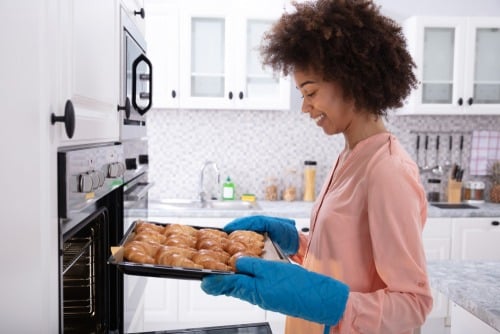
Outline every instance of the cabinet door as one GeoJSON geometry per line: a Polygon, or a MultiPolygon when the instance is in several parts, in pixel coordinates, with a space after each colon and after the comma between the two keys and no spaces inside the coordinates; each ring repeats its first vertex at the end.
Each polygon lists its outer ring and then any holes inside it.
{"type": "Polygon", "coordinates": [[[469,113],[494,114],[498,114],[498,107],[500,104],[500,63],[498,60],[500,57],[500,18],[494,17],[488,18],[468,18],[468,32],[466,45],[467,65],[465,68],[465,83],[467,83],[464,94],[464,100],[469,113]]]}
{"type": "Polygon", "coordinates": [[[469,260],[500,260],[500,217],[495,217],[491,218],[459,218],[453,219],[452,234],[452,259],[469,260]]]}
{"type": "Polygon", "coordinates": [[[180,38],[182,42],[180,48],[180,70],[181,106],[187,108],[229,108],[232,104],[233,93],[228,86],[228,73],[235,70],[231,65],[228,53],[229,27],[231,19],[228,14],[230,10],[219,1],[214,4],[196,1],[190,1],[182,6],[180,17],[180,38]]]}
{"type": "Polygon", "coordinates": [[[69,144],[73,145],[83,143],[119,140],[119,114],[117,110],[119,87],[119,53],[118,5],[116,0],[109,1],[91,0],[69,0],[61,2],[61,25],[63,61],[62,67],[61,98],[60,110],[56,114],[63,114],[66,100],[71,100],[75,113],[75,131],[72,140],[67,137],[63,126],[58,123],[56,133],[60,144],[64,145],[69,144]]]}
{"type": "Polygon", "coordinates": [[[259,1],[245,2],[241,4],[234,10],[240,32],[233,34],[233,40],[235,44],[234,50],[241,50],[242,52],[235,57],[239,64],[235,64],[234,68],[241,70],[236,75],[234,86],[237,92],[235,104],[238,108],[266,110],[273,109],[289,109],[290,105],[290,95],[291,83],[289,77],[283,77],[278,74],[274,74],[269,67],[263,68],[259,49],[265,32],[269,30],[274,22],[279,18],[283,11],[282,3],[277,1],[261,0],[259,1]]]}
{"type": "Polygon", "coordinates": [[[472,333],[491,334],[498,334],[498,331],[493,328],[472,314],[456,304],[452,304],[451,316],[453,320],[451,324],[450,334],[468,334],[472,333]]]}
{"type": "Polygon", "coordinates": [[[145,33],[145,19],[150,13],[146,10],[144,0],[120,0],[121,4],[123,8],[132,19],[134,23],[139,30],[144,36],[145,33]]]}
{"type": "MultiPolygon", "coordinates": [[[[425,254],[427,260],[446,260],[450,259],[451,247],[451,219],[447,218],[429,218],[423,232],[423,241],[425,254]]],[[[437,291],[433,290],[432,291],[434,302],[433,308],[428,318],[443,318],[447,316],[448,312],[448,302],[447,298],[437,291]]]]}
{"type": "Polygon", "coordinates": [[[146,10],[148,14],[146,21],[146,38],[148,45],[148,54],[154,66],[153,87],[153,108],[177,108],[179,104],[179,9],[177,1],[150,1],[147,2],[146,10]]]}
{"type": "Polygon", "coordinates": [[[409,43],[409,49],[417,66],[416,74],[420,84],[411,96],[409,108],[410,112],[433,114],[440,114],[455,113],[460,106],[464,105],[463,92],[463,70],[465,63],[464,51],[466,19],[460,18],[425,17],[414,17],[405,22],[405,30],[409,43]]]}

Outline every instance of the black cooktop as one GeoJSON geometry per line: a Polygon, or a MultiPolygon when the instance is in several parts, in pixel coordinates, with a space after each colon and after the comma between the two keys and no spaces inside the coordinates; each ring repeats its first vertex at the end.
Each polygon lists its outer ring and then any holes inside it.
{"type": "Polygon", "coordinates": [[[272,334],[271,328],[267,322],[262,323],[243,324],[223,326],[207,327],[200,328],[182,329],[161,331],[145,332],[135,334],[169,334],[173,333],[180,334],[184,333],[195,334],[272,334]]]}

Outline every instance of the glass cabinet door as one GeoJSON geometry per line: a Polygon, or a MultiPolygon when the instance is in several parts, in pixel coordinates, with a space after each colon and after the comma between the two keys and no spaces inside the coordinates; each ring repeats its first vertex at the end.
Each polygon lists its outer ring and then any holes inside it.
{"type": "Polygon", "coordinates": [[[500,28],[476,28],[475,35],[475,47],[473,87],[473,104],[500,104],[500,28]]]}
{"type": "Polygon", "coordinates": [[[201,18],[193,17],[191,20],[191,70],[190,78],[191,82],[191,90],[190,95],[193,97],[224,97],[225,87],[225,20],[222,18],[201,18]]]}
{"type": "Polygon", "coordinates": [[[454,76],[455,32],[455,27],[426,27],[424,30],[423,60],[422,87],[422,104],[449,104],[453,103],[454,76]]]}
{"type": "Polygon", "coordinates": [[[272,70],[269,68],[263,68],[260,55],[259,48],[264,33],[270,29],[272,22],[263,20],[247,20],[247,39],[246,46],[247,54],[246,77],[245,85],[246,85],[247,98],[251,99],[260,98],[268,98],[279,95],[280,85],[279,78],[273,76],[272,70]]]}

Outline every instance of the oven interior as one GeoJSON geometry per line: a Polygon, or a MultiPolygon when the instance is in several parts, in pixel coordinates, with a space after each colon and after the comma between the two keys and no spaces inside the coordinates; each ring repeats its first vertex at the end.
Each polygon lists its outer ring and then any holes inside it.
{"type": "Polygon", "coordinates": [[[64,333],[102,333],[108,331],[109,307],[109,301],[104,294],[99,292],[110,290],[107,286],[109,280],[106,268],[106,258],[108,214],[107,209],[103,208],[80,224],[81,228],[72,235],[65,237],[62,247],[62,289],[63,299],[64,333]]]}

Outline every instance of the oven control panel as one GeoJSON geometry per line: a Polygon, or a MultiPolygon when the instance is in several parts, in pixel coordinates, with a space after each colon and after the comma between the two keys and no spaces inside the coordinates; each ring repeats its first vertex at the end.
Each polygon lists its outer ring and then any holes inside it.
{"type": "Polygon", "coordinates": [[[69,218],[74,213],[78,213],[110,192],[123,184],[123,176],[125,172],[123,149],[122,145],[118,143],[111,144],[66,148],[62,148],[58,153],[58,185],[59,217],[69,218]]]}

